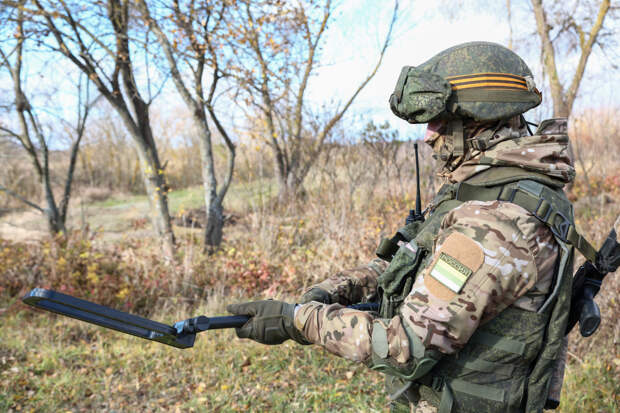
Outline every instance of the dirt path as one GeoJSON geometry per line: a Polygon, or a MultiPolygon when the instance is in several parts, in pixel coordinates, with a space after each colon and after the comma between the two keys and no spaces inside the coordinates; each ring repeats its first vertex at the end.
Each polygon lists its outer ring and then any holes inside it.
{"type": "MultiPolygon", "coordinates": [[[[84,205],[71,205],[67,225],[69,230],[83,229],[87,227],[91,230],[101,233],[104,240],[109,241],[125,236],[142,236],[150,231],[149,209],[147,201],[142,202],[122,203],[110,206],[84,205]]],[[[0,219],[0,238],[7,239],[18,242],[26,242],[36,240],[40,240],[48,235],[46,221],[43,215],[34,211],[18,211],[3,215],[0,219]]]]}

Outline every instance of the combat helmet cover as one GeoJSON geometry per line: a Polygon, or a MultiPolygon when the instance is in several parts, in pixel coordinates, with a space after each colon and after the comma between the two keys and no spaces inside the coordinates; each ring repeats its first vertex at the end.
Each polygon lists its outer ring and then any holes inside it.
{"type": "Polygon", "coordinates": [[[487,42],[471,42],[452,47],[439,53],[427,61],[416,67],[407,66],[403,67],[394,92],[390,98],[390,107],[395,114],[411,123],[425,123],[442,116],[451,117],[455,116],[471,118],[477,121],[490,121],[508,118],[523,113],[539,104],[542,99],[541,93],[536,89],[531,71],[526,64],[517,54],[498,44],[487,42]]]}

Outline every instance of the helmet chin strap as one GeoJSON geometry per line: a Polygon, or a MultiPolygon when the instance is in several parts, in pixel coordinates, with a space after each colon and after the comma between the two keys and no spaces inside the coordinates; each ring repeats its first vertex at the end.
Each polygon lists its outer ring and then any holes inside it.
{"type": "Polygon", "coordinates": [[[466,147],[465,146],[465,137],[463,125],[463,120],[460,118],[454,118],[446,123],[445,130],[443,134],[444,140],[439,150],[439,157],[445,164],[446,168],[451,169],[451,163],[460,157],[464,156],[466,147]]]}
{"type": "Polygon", "coordinates": [[[448,127],[450,134],[450,144],[452,148],[452,153],[454,157],[459,157],[464,155],[465,151],[465,138],[463,128],[463,122],[461,118],[455,118],[450,121],[448,127]]]}

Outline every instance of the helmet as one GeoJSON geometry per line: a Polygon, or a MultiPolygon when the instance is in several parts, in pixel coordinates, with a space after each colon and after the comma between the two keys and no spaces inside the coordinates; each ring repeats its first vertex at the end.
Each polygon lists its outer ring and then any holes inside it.
{"type": "Polygon", "coordinates": [[[468,118],[482,122],[499,120],[519,115],[540,104],[543,95],[536,89],[531,71],[522,59],[512,51],[498,44],[487,42],[471,42],[455,46],[437,54],[429,60],[416,67],[407,66],[403,67],[395,89],[389,100],[391,109],[397,116],[411,123],[424,123],[444,117],[449,118],[468,118]]]}

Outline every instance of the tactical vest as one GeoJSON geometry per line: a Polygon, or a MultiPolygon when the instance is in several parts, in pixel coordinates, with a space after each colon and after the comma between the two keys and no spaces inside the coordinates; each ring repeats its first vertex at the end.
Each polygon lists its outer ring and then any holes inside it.
{"type": "Polygon", "coordinates": [[[398,231],[404,242],[412,242],[418,248],[414,257],[410,249],[387,242],[380,244],[378,254],[393,256],[389,266],[379,279],[380,317],[389,319],[393,317],[411,289],[418,270],[428,266],[432,257],[433,243],[445,215],[463,202],[497,200],[515,203],[528,211],[550,228],[559,247],[559,254],[551,293],[537,312],[526,311],[511,306],[477,329],[463,349],[456,353],[442,358],[428,373],[412,382],[410,371],[383,365],[376,368],[388,375],[387,380],[391,398],[406,403],[423,399],[438,407],[439,413],[456,412],[541,412],[546,403],[555,362],[558,357],[568,318],[572,283],[573,254],[575,246],[589,259],[593,260],[596,252],[575,230],[572,206],[561,189],[562,184],[546,176],[518,168],[504,167],[486,171],[463,183],[443,186],[431,205],[432,211],[426,221],[409,224],[398,231]]]}

